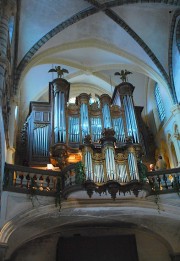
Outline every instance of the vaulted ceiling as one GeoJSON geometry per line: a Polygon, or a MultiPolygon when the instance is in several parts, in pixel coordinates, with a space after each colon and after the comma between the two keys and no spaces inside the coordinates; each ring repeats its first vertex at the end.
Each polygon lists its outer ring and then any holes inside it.
{"type": "Polygon", "coordinates": [[[171,24],[173,13],[177,8],[178,4],[173,1],[169,5],[161,1],[151,2],[145,3],[129,1],[83,0],[69,0],[63,1],[53,0],[31,1],[25,0],[20,2],[18,9],[20,10],[19,17],[19,22],[17,62],[17,76],[16,86],[21,92],[21,97],[22,113],[26,114],[30,100],[47,100],[48,88],[48,83],[57,76],[47,72],[54,66],[60,65],[64,68],[68,69],[69,73],[65,74],[65,78],[71,83],[71,89],[70,96],[72,97],[81,92],[87,92],[93,94],[107,93],[111,95],[115,86],[120,83],[119,77],[113,74],[125,68],[133,73],[127,78],[136,88],[134,94],[135,104],[146,107],[147,93],[147,89],[154,84],[155,81],[160,83],[171,94],[172,90],[169,84],[169,61],[168,52],[170,37],[171,24]]]}

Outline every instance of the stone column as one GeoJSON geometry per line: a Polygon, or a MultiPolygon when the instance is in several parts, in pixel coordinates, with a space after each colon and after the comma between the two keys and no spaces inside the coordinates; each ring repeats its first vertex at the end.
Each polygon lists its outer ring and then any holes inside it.
{"type": "Polygon", "coordinates": [[[5,256],[7,248],[8,247],[6,243],[0,243],[0,260],[3,261],[5,260],[5,256]]]}
{"type": "Polygon", "coordinates": [[[4,84],[4,79],[6,72],[8,68],[9,63],[7,55],[8,40],[9,38],[8,33],[9,35],[9,27],[8,29],[9,23],[9,19],[16,11],[16,1],[14,0],[2,0],[1,4],[0,5],[1,12],[0,13],[0,103],[2,99],[2,92],[4,84]]]}
{"type": "MultiPolygon", "coordinates": [[[[174,118],[174,122],[176,122],[176,124],[175,124],[177,128],[176,129],[174,125],[174,128],[172,138],[172,139],[174,146],[177,158],[178,159],[180,159],[180,132],[178,124],[179,123],[180,113],[180,105],[178,104],[177,104],[173,106],[172,111],[171,109],[174,118]]],[[[178,163],[178,166],[180,166],[180,160],[178,163]]]]}

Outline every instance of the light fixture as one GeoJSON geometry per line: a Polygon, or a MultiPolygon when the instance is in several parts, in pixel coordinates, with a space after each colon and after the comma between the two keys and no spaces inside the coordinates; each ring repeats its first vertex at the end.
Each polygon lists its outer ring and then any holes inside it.
{"type": "Polygon", "coordinates": [[[51,164],[47,164],[47,170],[53,170],[53,165],[51,164]]]}

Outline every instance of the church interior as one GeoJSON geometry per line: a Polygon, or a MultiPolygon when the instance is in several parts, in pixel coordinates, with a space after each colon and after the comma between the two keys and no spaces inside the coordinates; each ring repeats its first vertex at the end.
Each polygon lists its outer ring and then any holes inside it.
{"type": "Polygon", "coordinates": [[[0,0],[0,201],[0,260],[5,261],[85,261],[180,261],[180,2],[176,0],[167,1],[97,0],[40,0],[0,0]]]}

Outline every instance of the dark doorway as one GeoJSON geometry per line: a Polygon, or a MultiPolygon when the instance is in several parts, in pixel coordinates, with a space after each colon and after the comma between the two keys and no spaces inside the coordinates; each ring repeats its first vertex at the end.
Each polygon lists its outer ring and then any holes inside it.
{"type": "Polygon", "coordinates": [[[138,261],[138,257],[137,252],[135,236],[133,235],[121,235],[119,236],[103,236],[92,237],[76,236],[68,238],[60,238],[58,242],[57,251],[57,261],[115,261],[138,261]]]}

